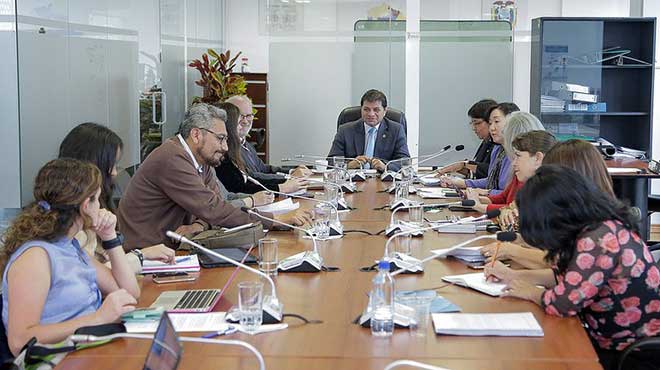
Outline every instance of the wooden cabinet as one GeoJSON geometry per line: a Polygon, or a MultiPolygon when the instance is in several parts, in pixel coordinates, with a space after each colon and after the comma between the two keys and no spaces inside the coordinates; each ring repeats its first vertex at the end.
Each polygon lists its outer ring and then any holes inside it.
{"type": "Polygon", "coordinates": [[[247,90],[246,95],[252,99],[254,109],[257,111],[250,134],[249,141],[254,144],[257,151],[260,157],[264,162],[268,163],[268,112],[267,108],[268,102],[268,87],[267,74],[263,73],[238,73],[245,78],[247,85],[247,90]]]}

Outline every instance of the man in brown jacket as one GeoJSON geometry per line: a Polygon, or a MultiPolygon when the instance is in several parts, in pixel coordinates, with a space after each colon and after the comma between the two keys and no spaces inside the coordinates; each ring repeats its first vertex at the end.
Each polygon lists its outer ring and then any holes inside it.
{"type": "MultiPolygon", "coordinates": [[[[224,200],[219,191],[218,181],[214,169],[221,161],[227,150],[226,111],[207,104],[197,104],[188,111],[180,128],[180,134],[169,139],[151,153],[141,165],[131,180],[120,202],[117,215],[121,230],[125,238],[125,245],[132,249],[163,243],[171,247],[176,246],[166,235],[166,231],[173,230],[181,234],[188,235],[202,231],[213,225],[232,227],[258,220],[257,216],[249,215],[224,200]]],[[[305,212],[299,211],[275,216],[268,214],[263,215],[283,222],[299,226],[309,219],[305,212]]],[[[271,227],[269,223],[265,222],[265,227],[271,227]]]]}

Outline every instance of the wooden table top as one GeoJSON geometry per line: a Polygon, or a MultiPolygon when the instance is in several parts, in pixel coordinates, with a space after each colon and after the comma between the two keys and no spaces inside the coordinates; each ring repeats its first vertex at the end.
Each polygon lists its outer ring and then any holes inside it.
{"type": "MultiPolygon", "coordinates": [[[[302,273],[280,273],[275,279],[278,297],[284,306],[284,312],[299,314],[309,319],[323,320],[322,324],[301,324],[297,319],[285,319],[291,326],[286,330],[253,336],[238,333],[222,339],[239,339],[251,343],[263,354],[268,369],[381,369],[396,359],[411,359],[453,369],[599,369],[597,357],[578,319],[546,316],[539,307],[527,301],[508,298],[496,298],[454,285],[444,286],[440,278],[445,275],[473,272],[462,264],[451,260],[434,260],[426,265],[424,274],[396,276],[395,287],[400,290],[442,287],[438,293],[461,307],[463,312],[532,312],[545,331],[544,338],[435,336],[431,323],[425,337],[412,337],[406,329],[397,329],[390,339],[372,338],[369,328],[363,328],[351,323],[365,308],[374,273],[360,272],[360,267],[371,265],[382,256],[386,237],[382,235],[372,236],[360,233],[349,233],[341,239],[319,242],[319,248],[326,265],[340,267],[340,272],[302,273]]],[[[70,354],[57,369],[141,369],[150,344],[147,340],[122,339],[99,347],[70,354]]],[[[348,203],[358,209],[341,215],[345,229],[357,229],[376,232],[385,228],[389,222],[390,212],[372,210],[388,202],[391,195],[375,192],[387,186],[378,180],[370,179],[358,187],[364,191],[346,196],[348,203]]],[[[258,367],[256,361],[248,351],[232,347],[184,342],[184,354],[180,369],[222,368],[251,369],[258,367]]],[[[141,278],[142,294],[139,301],[139,307],[149,306],[162,291],[199,288],[222,288],[235,268],[203,269],[198,280],[194,282],[157,285],[148,277],[141,278]]],[[[475,234],[443,234],[428,231],[423,237],[413,238],[412,253],[417,258],[426,257],[431,249],[444,248],[475,237],[475,234]]],[[[312,247],[311,241],[291,232],[270,232],[269,236],[279,239],[279,256],[282,258],[312,247]]],[[[237,281],[255,280],[254,275],[241,270],[216,309],[223,312],[237,302],[237,281]]],[[[435,214],[430,218],[442,218],[443,214],[435,214]]],[[[199,332],[182,335],[199,336],[199,332]]]]}

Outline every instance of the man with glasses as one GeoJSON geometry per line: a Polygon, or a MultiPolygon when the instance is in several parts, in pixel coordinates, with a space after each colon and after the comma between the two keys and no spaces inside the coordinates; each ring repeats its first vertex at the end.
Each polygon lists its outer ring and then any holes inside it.
{"type": "MultiPolygon", "coordinates": [[[[233,227],[260,220],[256,217],[249,215],[225,201],[220,193],[218,180],[215,174],[214,167],[218,166],[228,149],[225,122],[227,118],[225,111],[207,104],[197,104],[186,113],[178,135],[167,140],[152,152],[139,167],[122,196],[117,214],[121,230],[125,237],[125,245],[132,245],[138,248],[163,243],[174,248],[175,244],[166,237],[166,231],[173,230],[180,234],[191,235],[207,229],[211,226],[233,227]]],[[[305,212],[292,212],[275,216],[266,214],[289,224],[300,225],[309,220],[305,212]]]]}
{"type": "Polygon", "coordinates": [[[490,136],[488,117],[489,113],[498,103],[491,99],[484,99],[475,103],[468,111],[468,115],[470,119],[469,125],[477,137],[482,140],[472,161],[462,161],[454,163],[444,167],[438,171],[439,176],[447,173],[458,172],[465,174],[472,172],[475,178],[484,178],[488,176],[488,169],[490,162],[490,155],[494,145],[490,136]]]}
{"type": "MultiPolygon", "coordinates": [[[[249,174],[259,180],[271,181],[272,180],[281,180],[284,182],[284,177],[278,173],[282,173],[286,170],[276,166],[265,164],[259,157],[255,148],[251,143],[247,141],[252,125],[254,118],[252,101],[246,95],[236,95],[226,99],[226,102],[234,105],[239,108],[240,113],[238,127],[238,135],[241,142],[241,155],[249,174]]],[[[296,179],[292,179],[279,185],[282,192],[289,192],[298,190],[303,183],[296,179]]],[[[290,173],[294,177],[303,177],[311,175],[311,171],[305,166],[300,166],[290,173]]]]}

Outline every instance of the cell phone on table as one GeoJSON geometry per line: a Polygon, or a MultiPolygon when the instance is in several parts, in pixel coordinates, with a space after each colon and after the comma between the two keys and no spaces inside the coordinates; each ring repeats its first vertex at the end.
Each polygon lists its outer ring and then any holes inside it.
{"type": "Polygon", "coordinates": [[[160,273],[153,273],[153,281],[158,284],[167,283],[181,282],[192,281],[196,280],[196,276],[190,274],[186,272],[164,272],[160,273]]]}

